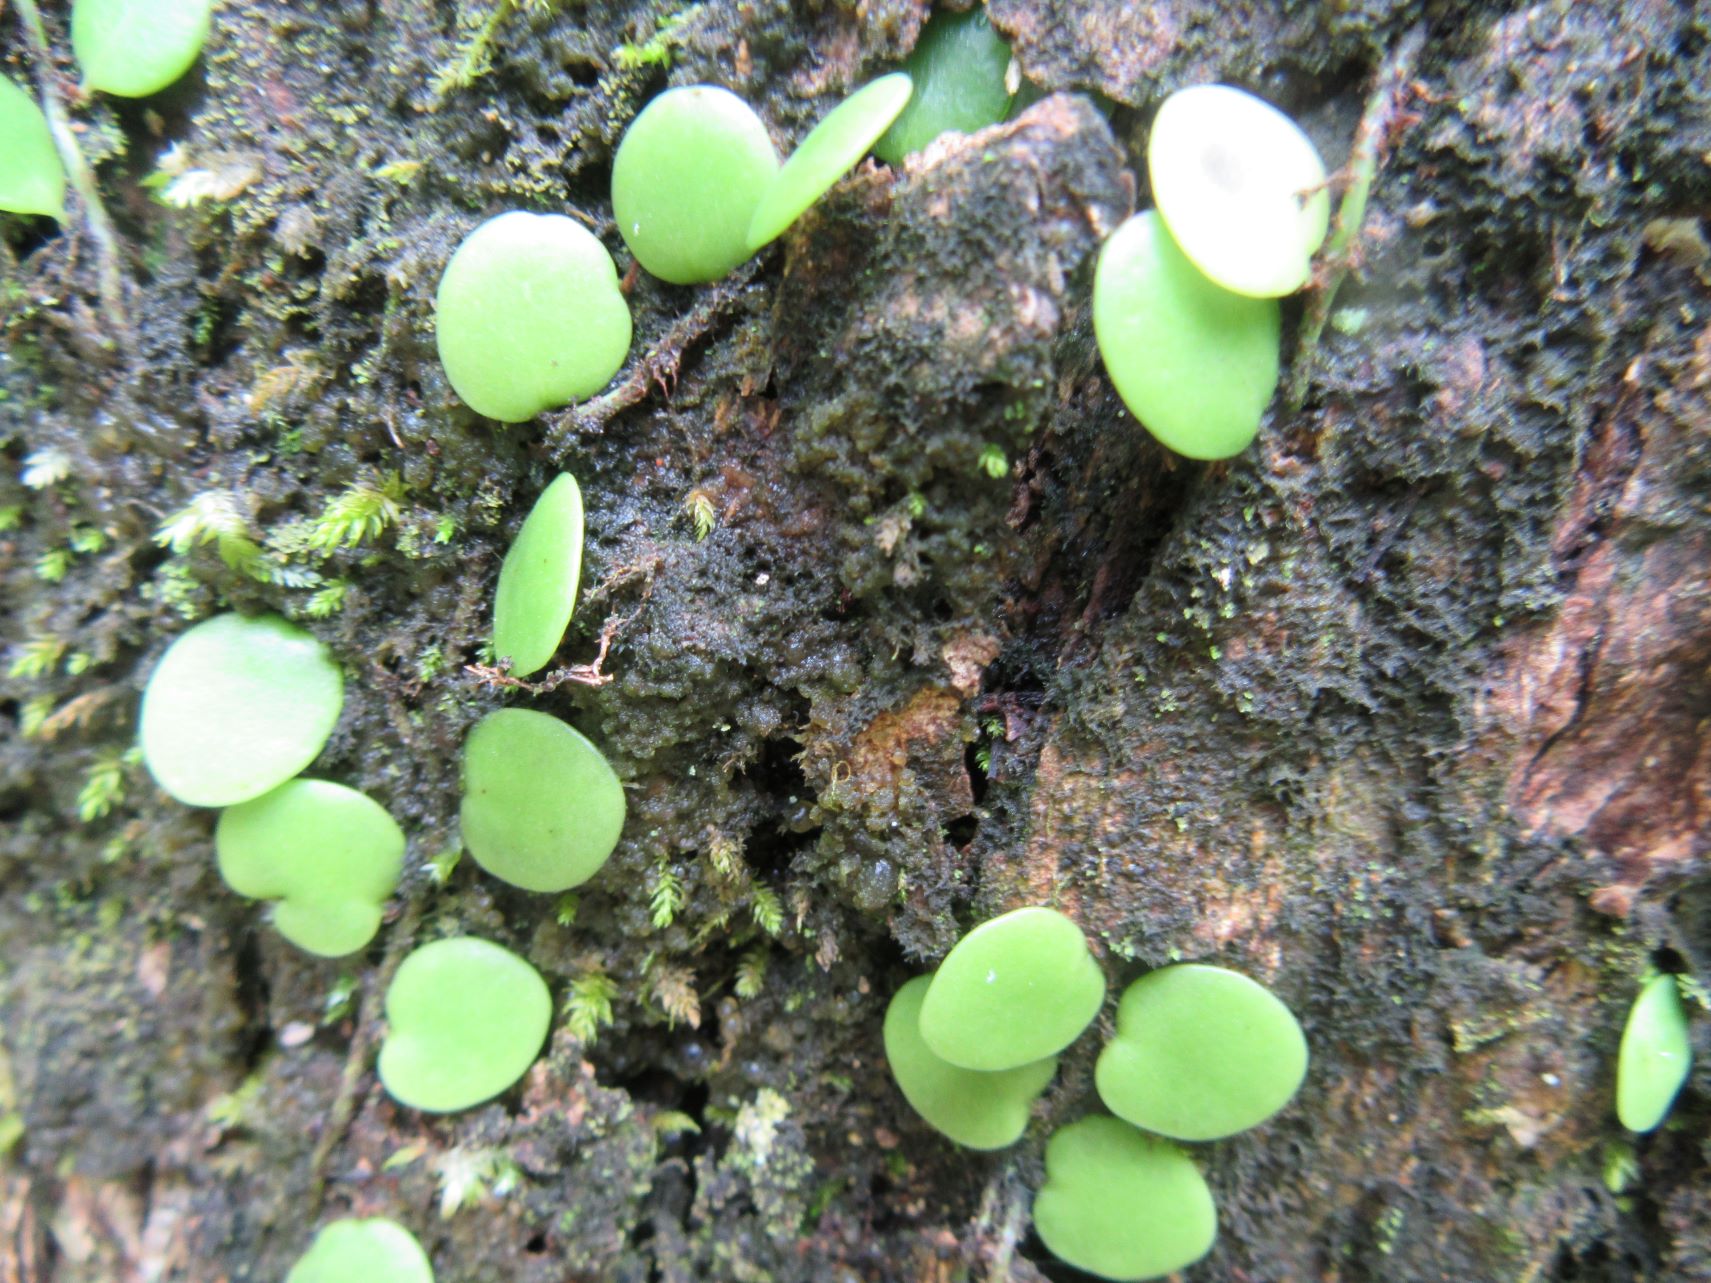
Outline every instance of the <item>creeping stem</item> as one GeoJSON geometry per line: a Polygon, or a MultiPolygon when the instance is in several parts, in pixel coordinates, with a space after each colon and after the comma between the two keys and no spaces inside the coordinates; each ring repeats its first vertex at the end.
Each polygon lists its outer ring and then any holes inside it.
{"type": "Polygon", "coordinates": [[[1315,285],[1308,296],[1285,395],[1285,404],[1293,414],[1304,404],[1315,353],[1337,293],[1354,262],[1356,244],[1364,224],[1369,194],[1397,126],[1404,93],[1425,40],[1424,25],[1417,25],[1402,37],[1380,68],[1363,112],[1352,153],[1345,168],[1347,185],[1316,273],[1315,285]]]}

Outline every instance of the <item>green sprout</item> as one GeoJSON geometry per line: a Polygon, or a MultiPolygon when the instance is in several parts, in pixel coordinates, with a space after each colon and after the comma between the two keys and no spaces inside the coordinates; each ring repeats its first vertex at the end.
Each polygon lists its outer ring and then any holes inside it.
{"type": "Polygon", "coordinates": [[[669,927],[687,899],[680,877],[667,865],[662,863],[656,868],[654,883],[650,898],[650,915],[653,925],[658,929],[669,927]]]}
{"type": "Polygon", "coordinates": [[[1677,979],[1673,974],[1659,973],[1644,982],[1630,1010],[1619,1049],[1616,1080],[1617,1114],[1622,1125],[1633,1132],[1648,1132],[1662,1125],[1688,1076],[1692,1058],[1691,1042],[1677,979]]]}
{"type": "Polygon", "coordinates": [[[325,957],[345,956],[364,948],[379,928],[384,903],[396,887],[402,871],[406,839],[397,824],[381,806],[360,792],[329,781],[294,779],[253,800],[225,809],[216,827],[215,848],[220,875],[233,890],[249,898],[274,901],[273,923],[284,937],[307,952],[325,957]]]}
{"type": "Polygon", "coordinates": [[[609,382],[627,358],[632,333],[630,313],[610,254],[593,234],[569,217],[512,211],[484,222],[463,241],[445,268],[437,290],[435,306],[439,355],[453,389],[477,413],[506,422],[522,422],[544,411],[593,395],[609,382]]]}
{"type": "Polygon", "coordinates": [[[734,991],[739,998],[750,999],[759,995],[763,988],[769,960],[768,952],[765,946],[756,944],[745,951],[739,960],[734,987],[734,991]]]}
{"type": "Polygon", "coordinates": [[[7,671],[9,678],[35,679],[48,675],[54,671],[66,650],[66,643],[58,638],[47,637],[36,639],[17,647],[7,671]]]}
{"type": "Polygon", "coordinates": [[[77,802],[79,819],[85,824],[105,817],[123,800],[126,788],[125,770],[141,761],[141,751],[134,747],[121,750],[107,750],[98,755],[91,767],[79,792],[77,802]]]}
{"type": "Polygon", "coordinates": [[[509,1154],[502,1150],[490,1148],[467,1148],[455,1147],[436,1158],[433,1165],[440,1184],[439,1214],[442,1219],[449,1219],[459,1211],[476,1205],[489,1196],[503,1198],[520,1185],[523,1178],[521,1170],[509,1154]]]}
{"type": "Polygon", "coordinates": [[[146,765],[162,788],[179,800],[193,806],[228,806],[257,797],[296,775],[316,757],[332,732],[342,706],[343,680],[340,670],[317,639],[276,616],[246,617],[228,613],[194,626],[169,647],[147,681],[140,716],[140,741],[146,765]]]}
{"type": "Polygon", "coordinates": [[[1217,1229],[1215,1204],[1203,1176],[1190,1158],[1169,1142],[1148,1137],[1117,1119],[1095,1115],[1057,1130],[1045,1148],[1046,1177],[1033,1202],[1033,1221],[1042,1241],[1055,1256],[1075,1267],[1106,1279],[1127,1281],[1158,1278],[1189,1266],[1212,1249],[1217,1229]]]}
{"type": "Polygon", "coordinates": [[[684,501],[684,509],[690,516],[696,542],[703,542],[711,534],[717,523],[716,510],[711,496],[704,490],[698,488],[691,491],[684,501]]]}
{"type": "Polygon", "coordinates": [[[527,961],[492,943],[472,937],[458,937],[424,944],[404,959],[388,989],[384,1005],[388,1031],[379,1053],[378,1072],[383,1086],[400,1104],[430,1112],[457,1112],[489,1099],[514,1086],[534,1061],[546,1040],[552,1004],[545,982],[527,961]]]}
{"type": "Polygon", "coordinates": [[[893,1075],[906,1100],[931,1126],[962,1146],[983,1150],[1005,1148],[1019,1139],[1028,1124],[1032,1104],[1057,1072],[1055,1055],[998,1072],[979,1072],[952,1065],[934,1053],[920,1036],[920,1011],[933,977],[920,975],[900,988],[887,1008],[883,1033],[885,1053],[893,1075]]]}
{"type": "Polygon", "coordinates": [[[657,278],[676,284],[695,284],[718,280],[751,255],[746,234],[759,202],[779,172],[779,160],[763,121],[741,97],[718,86],[698,85],[670,89],[656,97],[630,124],[613,160],[611,192],[614,218],[621,236],[642,267],[657,278]]]}
{"type": "Polygon", "coordinates": [[[321,515],[313,523],[308,540],[309,547],[329,552],[340,547],[354,547],[377,538],[400,519],[406,486],[397,472],[386,472],[373,484],[356,485],[329,500],[321,515]]]}
{"type": "Polygon", "coordinates": [[[252,574],[261,558],[261,548],[250,536],[249,521],[238,495],[228,491],[208,491],[196,495],[188,504],[161,523],[154,535],[154,543],[182,556],[196,546],[214,543],[221,559],[229,568],[252,574]]]}
{"type": "Polygon", "coordinates": [[[18,214],[47,216],[65,222],[66,173],[55,146],[48,121],[34,98],[8,78],[0,77],[0,209],[18,214]]]}
{"type": "Polygon", "coordinates": [[[614,1020],[613,1000],[619,995],[618,985],[603,972],[596,970],[572,979],[566,998],[567,1025],[572,1035],[585,1044],[592,1043],[601,1027],[610,1026],[614,1020]]]}
{"type": "Polygon", "coordinates": [[[627,809],[622,786],[599,750],[576,730],[556,718],[532,710],[509,708],[490,713],[475,726],[465,742],[463,765],[464,794],[460,814],[464,843],[476,862],[494,877],[531,891],[556,892],[576,887],[595,875],[611,855],[622,830],[627,809]]]}
{"type": "Polygon", "coordinates": [[[748,251],[755,252],[781,235],[855,165],[898,116],[910,98],[912,87],[908,74],[899,72],[879,77],[841,102],[807,134],[762,195],[747,231],[748,251]]]}
{"type": "Polygon", "coordinates": [[[612,52],[613,63],[619,70],[632,72],[655,66],[669,68],[676,48],[683,38],[685,25],[698,15],[703,5],[695,4],[676,14],[667,15],[658,21],[653,35],[640,44],[626,43],[618,46],[612,52]]]}
{"type": "Polygon", "coordinates": [[[332,579],[314,592],[303,605],[302,614],[308,618],[319,619],[329,618],[341,610],[351,586],[348,580],[341,579],[332,579]]]}
{"type": "Polygon", "coordinates": [[[654,971],[652,982],[652,996],[666,1016],[669,1026],[674,1027],[679,1023],[686,1023],[692,1028],[698,1028],[700,1023],[700,1006],[693,973],[686,967],[675,965],[660,965],[654,971]]]}
{"type": "Polygon", "coordinates": [[[580,490],[574,476],[563,472],[548,485],[529,512],[501,566],[495,596],[492,650],[499,659],[509,661],[511,674],[524,677],[546,666],[557,650],[573,615],[579,580],[584,538],[584,511],[580,490]]]}
{"type": "Polygon", "coordinates": [[[52,548],[41,554],[34,563],[33,570],[37,578],[47,583],[59,583],[64,579],[72,564],[72,554],[68,549],[52,548]]]}
{"type": "Polygon", "coordinates": [[[567,927],[574,925],[580,907],[580,896],[575,892],[566,892],[558,897],[555,903],[554,916],[558,926],[567,927]]]}
{"type": "Polygon", "coordinates": [[[1010,466],[1004,449],[1000,445],[988,443],[981,451],[977,463],[980,470],[993,479],[1001,479],[1008,474],[1010,466]]]}
{"type": "Polygon", "coordinates": [[[125,97],[141,97],[155,94],[181,78],[197,58],[208,36],[213,0],[73,0],[71,20],[72,47],[82,70],[85,88],[125,97]]]}
{"type": "Polygon", "coordinates": [[[875,155],[894,167],[947,131],[970,133],[1004,120],[1014,99],[1007,82],[1012,57],[1007,43],[992,27],[983,5],[958,13],[943,10],[929,19],[903,69],[912,77],[914,92],[907,106],[873,147],[875,155]]]}
{"type": "Polygon", "coordinates": [[[776,892],[765,886],[755,886],[751,896],[751,914],[755,923],[769,936],[778,936],[783,929],[784,913],[782,904],[776,892]]]}
{"type": "Polygon", "coordinates": [[[416,1238],[405,1227],[385,1218],[337,1220],[320,1229],[311,1245],[286,1276],[285,1283],[435,1283],[431,1264],[416,1238]]]}
{"type": "Polygon", "coordinates": [[[920,1033],[926,1046],[939,1058],[961,1068],[989,1072],[1016,1068],[1051,1056],[1068,1046],[1093,1020],[1104,1000],[1105,980],[1078,925],[1057,910],[1036,906],[1014,910],[973,928],[947,955],[926,990],[919,1016],[920,1033]]]}
{"type": "Polygon", "coordinates": [[[1185,964],[1155,970],[1130,985],[1119,1002],[1116,1032],[1097,1062],[1096,1081],[1101,1100],[1119,1117],[1159,1135],[1200,1142],[1228,1136],[1262,1123],[1290,1102],[1305,1077],[1309,1054],[1300,1026],[1286,1005],[1262,985],[1238,973],[1213,966],[1185,964]]]}
{"type": "Polygon", "coordinates": [[[1137,419],[1165,446],[1192,459],[1222,459],[1241,452],[1253,439],[1278,381],[1281,314],[1276,300],[1243,297],[1210,281],[1186,258],[1155,211],[1129,218],[1107,241],[1100,253],[1093,289],[1094,328],[1101,356],[1116,390],[1137,419]]]}

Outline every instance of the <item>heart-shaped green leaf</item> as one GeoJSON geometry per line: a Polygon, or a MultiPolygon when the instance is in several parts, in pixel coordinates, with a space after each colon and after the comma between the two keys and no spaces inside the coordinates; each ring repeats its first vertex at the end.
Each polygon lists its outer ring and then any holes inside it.
{"type": "Polygon", "coordinates": [[[1297,291],[1307,282],[1311,258],[1325,237],[1330,213],[1324,166],[1313,144],[1292,120],[1256,96],[1226,85],[1204,85],[1173,92],[1158,109],[1148,140],[1148,168],[1154,200],[1173,237],[1200,271],[1227,290],[1254,297],[1276,297],[1297,291]]]}
{"type": "Polygon", "coordinates": [[[652,100],[628,127],[613,162],[612,197],[615,221],[625,242],[645,270],[669,283],[690,284],[717,280],[750,256],[746,233],[760,199],[779,171],[779,159],[762,120],[746,102],[725,88],[699,85],[671,89],[652,100]]]}
{"type": "Polygon", "coordinates": [[[1039,906],[1017,909],[974,928],[950,951],[930,983],[921,1008],[919,1023],[923,1042],[940,1058],[963,1068],[989,1072],[1017,1068],[1053,1055],[1071,1043],[1095,1017],[1104,999],[1105,981],[1078,925],[1057,910],[1039,906]]]}
{"type": "Polygon", "coordinates": [[[209,34],[212,0],[73,0],[71,23],[72,44],[87,88],[125,97],[140,97],[154,94],[178,80],[193,65],[209,34]]]}
{"type": "Polygon", "coordinates": [[[400,966],[385,996],[388,1031],[379,1055],[378,1073],[387,1091],[402,1104],[430,1112],[452,1112],[471,1107],[504,1092],[524,1075],[544,1045],[551,1014],[551,999],[545,982],[527,961],[497,945],[470,936],[432,942],[413,951],[400,966]]]}
{"type": "Polygon", "coordinates": [[[414,1235],[398,1223],[382,1218],[338,1220],[325,1226],[287,1276],[285,1283],[434,1283],[434,1274],[427,1257],[414,1235]]]}
{"type": "Polygon", "coordinates": [[[601,391],[623,365],[631,340],[631,317],[610,255],[595,236],[569,217],[514,211],[492,218],[475,229],[456,250],[441,277],[435,302],[438,350],[448,378],[457,394],[476,412],[505,422],[518,422],[601,391]]]}
{"type": "Polygon", "coordinates": [[[338,719],[342,703],[342,674],[316,638],[278,617],[223,614],[191,628],[170,646],[151,675],[142,699],[140,737],[145,762],[161,787],[185,804],[211,807],[228,806],[257,797],[298,774],[319,754],[338,719]]]}
{"type": "Polygon", "coordinates": [[[939,11],[928,21],[903,69],[913,81],[913,93],[904,109],[873,148],[875,156],[895,166],[948,131],[973,132],[1003,120],[1010,109],[1012,96],[1005,83],[1012,54],[1006,42],[992,27],[983,6],[977,6],[962,13],[939,11]]]}
{"type": "Polygon", "coordinates": [[[886,1056],[896,1082],[909,1104],[932,1126],[961,1146],[984,1151],[1012,1145],[1026,1129],[1032,1104],[1056,1073],[1056,1056],[1008,1070],[986,1073],[956,1067],[934,1054],[921,1038],[918,1015],[932,977],[923,975],[907,982],[894,996],[886,1012],[883,1034],[886,1056]]]}
{"type": "Polygon", "coordinates": [[[64,222],[65,172],[56,150],[46,118],[33,96],[9,80],[0,76],[0,209],[20,214],[45,215],[64,222]]]}
{"type": "Polygon", "coordinates": [[[465,743],[463,770],[464,794],[460,814],[464,844],[479,864],[499,879],[531,891],[556,892],[576,886],[593,876],[611,855],[623,827],[626,807],[622,786],[603,756],[586,738],[556,717],[526,709],[501,709],[487,715],[472,729],[465,743]]]}
{"type": "Polygon", "coordinates": [[[401,830],[384,808],[358,791],[327,781],[295,779],[253,800],[225,809],[215,830],[216,853],[221,876],[234,891],[249,898],[275,900],[273,924],[289,941],[308,952],[327,957],[345,956],[364,947],[377,931],[384,902],[393,893],[402,869],[406,841],[401,830]]]}
{"type": "Polygon", "coordinates": [[[1048,1142],[1045,1155],[1046,1177],[1032,1205],[1035,1227],[1049,1251],[1069,1265],[1110,1280],[1129,1281],[1159,1278],[1193,1263],[1209,1252],[1216,1238],[1216,1209],[1209,1189],[1194,1162],[1172,1144],[1145,1136],[1119,1120],[1095,1115],[1062,1128],[1048,1142]]]}
{"type": "Polygon", "coordinates": [[[763,194],[747,232],[748,247],[752,253],[777,238],[862,158],[902,111],[912,92],[909,75],[898,71],[876,79],[841,102],[808,133],[763,194]]]}
{"type": "Polygon", "coordinates": [[[1137,1126],[1176,1139],[1200,1141],[1231,1135],[1264,1121],[1286,1105],[1301,1085],[1308,1063],[1308,1050],[1300,1027],[1288,1007],[1265,987],[1238,973],[1213,966],[1186,964],[1158,969],[1130,985],[1119,1002],[1116,1033],[1100,1055],[1095,1076],[1099,1095],[1113,1112],[1137,1126]]]}
{"type": "Polygon", "coordinates": [[[580,491],[575,478],[566,472],[549,484],[525,519],[501,566],[495,597],[493,642],[496,657],[511,660],[511,674],[526,677],[543,667],[556,652],[573,612],[579,580],[584,533],[584,515],[580,491]]]}
{"type": "Polygon", "coordinates": [[[1632,1005],[1620,1045],[1617,1070],[1617,1116],[1624,1127],[1637,1132],[1651,1132],[1663,1122],[1691,1070],[1691,1041],[1675,975],[1659,974],[1644,984],[1632,1005]]]}
{"type": "Polygon", "coordinates": [[[1093,290],[1093,316],[1098,347],[1114,387],[1138,420],[1165,446],[1192,459],[1222,459],[1241,452],[1254,438],[1278,380],[1281,319],[1277,301],[1239,296],[1209,281],[1183,255],[1154,211],[1128,219],[1107,241],[1100,254],[1093,290]]]}

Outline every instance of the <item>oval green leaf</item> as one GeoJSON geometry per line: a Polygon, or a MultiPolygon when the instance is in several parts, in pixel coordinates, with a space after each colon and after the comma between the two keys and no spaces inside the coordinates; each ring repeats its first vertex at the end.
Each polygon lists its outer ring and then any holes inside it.
{"type": "Polygon", "coordinates": [[[33,96],[8,79],[0,76],[0,210],[29,215],[45,215],[63,222],[66,216],[64,205],[66,177],[45,116],[33,96]]]}
{"type": "Polygon", "coordinates": [[[546,1040],[552,1005],[546,984],[531,964],[500,946],[470,936],[437,941],[418,948],[403,961],[386,993],[385,1008],[388,1030],[379,1055],[378,1072],[385,1089],[402,1104],[429,1112],[455,1112],[486,1101],[513,1086],[533,1063],[546,1040]]]}
{"type": "Polygon", "coordinates": [[[935,1055],[920,1036],[919,1013],[932,977],[923,975],[907,982],[894,996],[886,1012],[883,1034],[886,1055],[894,1078],[906,1100],[927,1123],[958,1144],[978,1151],[1005,1148],[1018,1140],[1026,1128],[1032,1104],[1054,1076],[1058,1060],[1054,1056],[1009,1070],[985,1073],[960,1068],[935,1055]]]}
{"type": "Polygon", "coordinates": [[[285,1283],[435,1283],[430,1262],[415,1236],[396,1222],[382,1218],[336,1220],[319,1231],[309,1249],[287,1274],[285,1283]]]}
{"type": "Polygon", "coordinates": [[[1617,1072],[1617,1116],[1624,1127],[1636,1132],[1650,1132],[1662,1124],[1691,1069],[1691,1040],[1676,978],[1670,974],[1659,974],[1643,985],[1630,1010],[1619,1049],[1617,1072]]]}
{"type": "Polygon", "coordinates": [[[584,537],[584,514],[580,491],[575,478],[566,472],[549,484],[525,519],[502,564],[495,594],[493,645],[496,658],[511,660],[511,674],[526,677],[544,666],[558,649],[574,610],[584,537]]]}
{"type": "Polygon", "coordinates": [[[463,774],[464,794],[460,814],[464,844],[478,863],[496,878],[534,892],[557,892],[580,885],[594,875],[612,854],[624,824],[626,805],[622,786],[599,750],[571,726],[549,715],[525,709],[502,709],[486,715],[470,732],[464,748],[463,774]]]}
{"type": "Polygon", "coordinates": [[[613,215],[623,239],[643,268],[656,277],[679,285],[717,280],[750,256],[746,234],[760,199],[779,171],[779,160],[763,121],[745,101],[722,87],[699,85],[671,89],[655,98],[631,123],[614,158],[612,177],[613,215]]]}
{"type": "Polygon", "coordinates": [[[1107,1279],[1128,1281],[1158,1278],[1188,1266],[1209,1252],[1217,1236],[1216,1209],[1205,1180],[1191,1159],[1171,1143],[1147,1137],[1117,1119],[1094,1116],[1063,1127],[1048,1142],[1045,1155],[1046,1177],[1033,1203],[1033,1222],[1044,1244],[1055,1256],[1072,1266],[1107,1279]]]}
{"type": "Polygon", "coordinates": [[[474,230],[451,257],[439,282],[435,306],[439,355],[454,390],[476,412],[506,422],[518,422],[601,391],[623,365],[631,342],[631,318],[612,259],[597,237],[569,217],[514,211],[492,218],[474,230]]]}
{"type": "Polygon", "coordinates": [[[912,93],[909,75],[898,71],[876,79],[841,102],[808,133],[763,194],[749,227],[747,241],[751,253],[775,240],[862,158],[902,111],[912,93]]]}
{"type": "Polygon", "coordinates": [[[342,703],[342,673],[315,637],[276,616],[247,617],[224,613],[193,627],[169,647],[150,677],[142,699],[140,737],[145,762],[161,787],[180,801],[193,806],[228,806],[260,796],[299,773],[318,755],[337,722],[342,703]]]}
{"type": "Polygon", "coordinates": [[[295,779],[253,800],[225,809],[216,827],[215,842],[219,872],[230,887],[242,896],[276,901],[272,920],[282,935],[303,950],[324,957],[344,956],[365,947],[379,927],[383,905],[395,889],[404,864],[405,840],[401,829],[383,807],[360,792],[328,781],[295,779]]]}
{"type": "Polygon", "coordinates": [[[1013,100],[1005,82],[1012,55],[1008,45],[992,26],[983,6],[960,13],[943,11],[930,18],[903,69],[913,82],[913,92],[903,111],[874,146],[874,155],[895,166],[948,131],[971,133],[1006,119],[1013,100]]]}
{"type": "Polygon", "coordinates": [[[1116,1033],[1097,1061],[1096,1086],[1103,1101],[1117,1116],[1155,1133],[1181,1140],[1202,1141],[1227,1136],[1257,1125],[1284,1107],[1298,1090],[1307,1070],[1308,1050],[1300,1026],[1286,1005],[1265,987],[1238,973],[1213,966],[1186,964],[1156,970],[1129,986],[1119,1002],[1116,1033]]]}
{"type": "Polygon", "coordinates": [[[962,1068],[990,1072],[1013,1069],[1053,1055],[1072,1043],[1095,1017],[1104,999],[1105,981],[1078,925],[1057,910],[1039,906],[1017,909],[974,928],[951,950],[930,983],[921,1008],[919,1023],[923,1042],[940,1058],[962,1068]]]}
{"type": "Polygon", "coordinates": [[[1183,251],[1201,272],[1224,288],[1253,297],[1277,297],[1299,290],[1308,280],[1311,258],[1324,240],[1330,215],[1324,166],[1313,144],[1293,121],[1266,102],[1242,90],[1222,85],[1205,85],[1177,91],[1165,100],[1155,117],[1148,142],[1149,177],[1157,208],[1183,251]]]}
{"type": "Polygon", "coordinates": [[[1277,301],[1244,297],[1213,284],[1186,259],[1154,211],[1129,218],[1103,246],[1095,276],[1092,313],[1100,353],[1115,388],[1135,417],[1167,448],[1191,458],[1209,460],[1234,456],[1252,442],[1278,381],[1281,320],[1277,301]]]}
{"type": "Polygon", "coordinates": [[[123,97],[140,97],[154,94],[178,80],[195,62],[209,34],[212,0],[73,0],[71,23],[72,47],[82,71],[84,87],[123,97]]]}

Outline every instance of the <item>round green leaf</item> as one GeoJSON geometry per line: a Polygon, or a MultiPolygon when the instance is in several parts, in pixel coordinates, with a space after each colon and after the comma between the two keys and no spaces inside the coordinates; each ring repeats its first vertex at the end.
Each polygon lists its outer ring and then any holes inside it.
{"type": "Polygon", "coordinates": [[[379,1055],[378,1072],[385,1089],[402,1104],[429,1112],[452,1112],[471,1107],[504,1092],[521,1078],[540,1052],[548,1031],[552,1003],[546,985],[532,964],[495,944],[469,936],[432,942],[415,950],[401,963],[384,999],[388,1030],[379,1055]]]}
{"type": "Polygon", "coordinates": [[[1691,1041],[1676,978],[1670,974],[1659,974],[1644,984],[1632,1005],[1620,1044],[1617,1069],[1617,1116],[1624,1127],[1637,1132],[1650,1132],[1662,1124],[1691,1069],[1691,1041]]]}
{"type": "Polygon", "coordinates": [[[273,615],[250,618],[228,613],[192,627],[169,647],[150,677],[142,699],[140,739],[146,764],[161,787],[180,801],[193,806],[225,807],[257,797],[298,774],[319,754],[338,719],[342,703],[342,674],[325,649],[312,635],[273,615]]]}
{"type": "Polygon", "coordinates": [[[1096,1084],[1101,1098],[1119,1117],[1155,1133],[1183,1140],[1211,1140],[1251,1128],[1276,1113],[1294,1096],[1306,1073],[1309,1055],[1302,1031],[1288,1007],[1263,986],[1241,974],[1213,966],[1186,964],[1156,970],[1129,986],[1119,1003],[1116,1033],[1097,1061],[1096,1084]]]}
{"type": "Polygon", "coordinates": [[[905,108],[873,148],[875,155],[893,166],[949,130],[971,133],[1005,119],[1013,100],[1005,82],[1012,55],[1008,45],[991,25],[983,6],[961,13],[942,11],[930,18],[904,68],[913,81],[913,93],[905,108]]]}
{"type": "Polygon", "coordinates": [[[580,491],[575,478],[566,472],[549,484],[525,519],[501,566],[495,598],[493,644],[496,657],[511,660],[511,674],[524,677],[541,669],[555,654],[574,610],[579,579],[584,533],[584,515],[580,491]]]}
{"type": "Polygon", "coordinates": [[[1007,1070],[987,1074],[961,1068],[936,1056],[920,1037],[919,1012],[932,978],[923,975],[907,982],[894,996],[886,1012],[883,1034],[886,1056],[896,1082],[907,1101],[930,1125],[960,1145],[981,1151],[1007,1147],[1019,1139],[1027,1125],[1032,1104],[1056,1073],[1056,1056],[1007,1070]]]}
{"type": "Polygon", "coordinates": [[[434,1283],[434,1275],[429,1260],[414,1235],[396,1222],[383,1218],[338,1220],[325,1226],[287,1276],[285,1283],[434,1283]]]}
{"type": "Polygon", "coordinates": [[[209,34],[212,0],[74,0],[71,19],[72,45],[87,88],[127,98],[152,95],[177,81],[195,62],[209,34]]]}
{"type": "Polygon", "coordinates": [[[474,411],[495,419],[514,423],[599,392],[622,367],[631,342],[631,319],[612,258],[594,235],[569,217],[512,211],[486,221],[465,239],[443,270],[435,303],[439,355],[454,390],[474,411]]]}
{"type": "Polygon", "coordinates": [[[762,120],[747,103],[726,88],[700,85],[671,89],[655,98],[631,123],[615,155],[612,176],[613,215],[623,239],[644,269],[669,283],[692,284],[717,280],[748,257],[747,229],[763,194],[779,171],[779,159],[762,120]]]}
{"type": "Polygon", "coordinates": [[[923,1041],[940,1058],[962,1068],[990,1072],[1016,1068],[1053,1055],[1071,1043],[1095,1017],[1104,999],[1105,982],[1079,927],[1061,912],[1045,907],[1025,907],[991,920],[970,931],[950,952],[931,981],[922,1004],[919,1022],[923,1041]]]}
{"type": "Polygon", "coordinates": [[[63,222],[66,216],[64,205],[66,178],[45,116],[33,96],[8,79],[0,76],[0,209],[20,214],[49,216],[63,222]]]}
{"type": "Polygon", "coordinates": [[[464,748],[463,774],[464,794],[460,814],[464,844],[478,863],[493,876],[530,891],[555,892],[577,886],[596,874],[612,853],[623,827],[626,805],[622,786],[601,753],[575,729],[550,715],[524,709],[502,709],[486,715],[470,732],[464,748]]]}
{"type": "Polygon", "coordinates": [[[787,160],[761,198],[748,229],[747,246],[752,253],[778,237],[860,160],[902,111],[912,92],[909,75],[898,71],[876,79],[844,100],[814,127],[787,160]]]}
{"type": "Polygon", "coordinates": [[[1166,224],[1188,258],[1207,276],[1228,290],[1255,297],[1275,297],[1298,291],[1308,280],[1311,258],[1325,238],[1330,213],[1324,166],[1312,143],[1293,121],[1266,102],[1242,90],[1222,85],[1205,85],[1178,91],[1167,98],[1155,116],[1148,143],[1148,168],[1154,199],[1166,224]]]}
{"type": "Polygon", "coordinates": [[[1204,1178],[1188,1156],[1168,1142],[1147,1137],[1114,1118],[1094,1116],[1063,1127],[1048,1142],[1045,1155],[1046,1177],[1033,1203],[1033,1222],[1044,1244],[1055,1256],[1072,1266],[1107,1279],[1125,1281],[1159,1278],[1197,1261],[1211,1249],[1216,1237],[1216,1208],[1204,1178]]]}
{"type": "Polygon", "coordinates": [[[1114,386],[1135,417],[1165,446],[1192,459],[1221,459],[1237,454],[1254,439],[1279,377],[1280,308],[1276,300],[1242,297],[1212,283],[1185,258],[1154,211],[1128,219],[1107,241],[1100,254],[1093,290],[1093,318],[1099,350],[1114,386]]]}
{"type": "Polygon", "coordinates": [[[327,957],[345,956],[364,947],[378,930],[383,904],[395,889],[402,869],[406,841],[401,830],[384,808],[360,792],[335,783],[297,778],[253,800],[225,809],[216,828],[215,842],[219,871],[231,889],[249,898],[275,900],[274,925],[289,941],[308,952],[327,957]]]}

